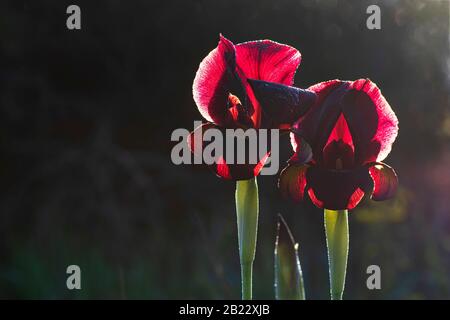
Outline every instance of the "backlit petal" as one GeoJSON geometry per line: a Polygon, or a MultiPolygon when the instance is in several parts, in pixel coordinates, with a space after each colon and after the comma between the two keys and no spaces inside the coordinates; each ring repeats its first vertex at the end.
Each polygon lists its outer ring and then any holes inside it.
{"type": "Polygon", "coordinates": [[[391,198],[395,195],[398,185],[398,178],[394,169],[383,163],[377,163],[369,167],[369,171],[370,175],[373,180],[374,186],[373,192],[371,198],[376,201],[380,201],[385,200],[391,198]]]}
{"type": "Polygon", "coordinates": [[[337,210],[352,209],[357,206],[363,197],[366,191],[370,191],[371,183],[369,174],[367,168],[363,167],[353,170],[327,170],[313,166],[309,168],[306,174],[308,193],[311,199],[316,206],[332,210],[337,210]]]}
{"type": "Polygon", "coordinates": [[[306,173],[309,165],[295,165],[289,165],[282,170],[278,183],[279,188],[282,194],[285,198],[289,198],[297,202],[302,201],[304,197],[304,195],[306,184],[306,173]]]}
{"type": "Polygon", "coordinates": [[[292,47],[269,40],[260,40],[241,43],[236,45],[236,58],[237,66],[244,76],[251,79],[261,80],[289,85],[293,85],[294,76],[299,64],[301,60],[301,56],[299,51],[292,47]]]}
{"type": "Polygon", "coordinates": [[[315,102],[316,96],[313,92],[290,86],[260,80],[248,79],[248,80],[259,103],[263,115],[263,119],[266,119],[266,127],[279,127],[286,124],[289,127],[300,117],[304,115],[307,111],[315,102]]]}
{"type": "Polygon", "coordinates": [[[206,120],[223,126],[230,125],[233,121],[230,113],[228,109],[228,102],[229,94],[231,93],[239,96],[244,90],[241,82],[236,73],[236,55],[235,48],[232,42],[221,36],[218,47],[211,51],[201,62],[193,83],[193,96],[199,110],[202,115],[206,120]]]}
{"type": "Polygon", "coordinates": [[[268,153],[261,158],[257,164],[228,164],[225,159],[221,156],[218,160],[216,164],[208,166],[216,173],[217,176],[226,180],[231,180],[235,181],[240,180],[247,180],[259,175],[266,162],[268,158],[270,153],[268,153]]]}
{"type": "Polygon", "coordinates": [[[323,163],[325,167],[332,169],[348,169],[353,167],[354,163],[354,150],[353,139],[344,116],[341,114],[338,119],[333,129],[323,150],[323,163]]]}
{"type": "Polygon", "coordinates": [[[377,86],[368,79],[360,79],[351,83],[349,90],[342,99],[343,111],[348,123],[354,139],[356,161],[363,164],[375,161],[382,161],[390,153],[392,145],[397,136],[398,130],[398,121],[395,114],[377,86]]]}
{"type": "Polygon", "coordinates": [[[261,80],[289,85],[293,84],[295,73],[301,60],[301,56],[298,50],[290,46],[282,44],[269,40],[257,40],[238,44],[235,46],[236,56],[237,71],[245,86],[248,100],[244,102],[254,111],[252,118],[255,127],[261,127],[261,113],[259,104],[249,84],[245,79],[250,79],[261,80]]]}
{"type": "Polygon", "coordinates": [[[348,87],[348,83],[338,80],[332,80],[314,85],[307,89],[314,92],[317,96],[314,106],[307,112],[305,116],[299,119],[294,125],[294,127],[299,136],[303,137],[311,146],[313,151],[313,157],[316,162],[321,163],[322,161],[322,152],[337,121],[341,115],[341,111],[339,103],[340,98],[348,87]]]}
{"type": "Polygon", "coordinates": [[[355,163],[360,165],[384,159],[389,153],[398,131],[398,121],[393,111],[375,84],[367,79],[361,79],[354,81],[333,80],[320,83],[309,88],[317,94],[317,101],[308,113],[295,124],[299,132],[312,146],[315,160],[321,163],[321,152],[324,145],[333,133],[332,131],[342,112],[348,125],[354,145],[355,163]]]}

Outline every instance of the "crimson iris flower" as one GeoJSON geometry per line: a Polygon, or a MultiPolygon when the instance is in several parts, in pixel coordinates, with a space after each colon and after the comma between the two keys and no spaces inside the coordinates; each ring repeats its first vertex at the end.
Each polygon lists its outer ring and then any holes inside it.
{"type": "Polygon", "coordinates": [[[374,200],[384,200],[394,195],[398,182],[396,174],[392,168],[382,162],[390,152],[398,131],[398,121],[395,114],[377,86],[367,78],[354,81],[334,80],[320,83],[308,88],[317,94],[316,104],[293,126],[295,134],[291,134],[291,142],[295,153],[281,174],[279,184],[282,193],[297,201],[303,200],[306,192],[317,207],[333,210],[354,209],[366,193],[374,200]]]}
{"type": "MultiPolygon", "coordinates": [[[[207,55],[200,64],[193,83],[193,96],[196,104],[202,116],[208,121],[195,130],[201,130],[203,135],[208,129],[215,128],[223,131],[227,128],[234,129],[240,128],[245,130],[251,128],[257,129],[288,128],[313,104],[316,96],[312,92],[291,87],[297,69],[301,59],[299,51],[292,47],[267,40],[251,41],[235,45],[229,40],[221,35],[218,46],[207,55]]],[[[269,152],[263,156],[258,158],[258,164],[233,164],[225,159],[224,155],[216,155],[217,161],[211,167],[219,177],[231,180],[240,180],[249,179],[258,175],[269,156],[269,152]]],[[[202,152],[207,143],[203,143],[195,145],[193,131],[188,140],[192,152],[202,152]]]]}

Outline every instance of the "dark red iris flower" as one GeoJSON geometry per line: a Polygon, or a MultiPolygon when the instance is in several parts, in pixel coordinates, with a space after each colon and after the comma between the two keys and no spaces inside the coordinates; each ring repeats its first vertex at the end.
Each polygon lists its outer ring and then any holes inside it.
{"type": "MultiPolygon", "coordinates": [[[[193,83],[193,97],[198,108],[203,117],[208,121],[196,129],[204,134],[208,129],[215,128],[221,130],[242,128],[269,129],[276,128],[287,129],[315,102],[315,96],[312,92],[292,87],[294,76],[301,59],[300,52],[293,47],[268,40],[251,41],[234,45],[231,41],[221,35],[218,46],[207,55],[200,64],[193,83]]],[[[249,179],[259,174],[269,155],[269,152],[259,158],[257,164],[230,164],[224,155],[217,155],[217,163],[210,166],[220,178],[232,180],[238,180],[249,179]]],[[[188,139],[192,152],[202,152],[206,144],[202,141],[196,145],[193,134],[195,130],[188,139]]]]}
{"type": "Polygon", "coordinates": [[[398,181],[394,170],[382,162],[391,151],[391,147],[398,133],[398,121],[395,114],[377,86],[367,78],[354,81],[334,80],[320,83],[308,88],[317,94],[316,104],[294,124],[294,133],[291,133],[291,142],[295,153],[280,176],[279,185],[282,193],[297,201],[303,200],[306,192],[314,204],[319,207],[333,210],[354,209],[366,193],[374,200],[384,200],[393,196],[397,187],[398,181]]]}

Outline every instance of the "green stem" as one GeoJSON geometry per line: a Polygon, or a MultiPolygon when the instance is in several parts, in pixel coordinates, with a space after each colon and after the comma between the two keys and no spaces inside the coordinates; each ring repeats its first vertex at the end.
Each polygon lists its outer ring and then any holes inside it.
{"type": "Polygon", "coordinates": [[[252,300],[252,275],[253,263],[250,263],[246,264],[241,264],[242,294],[242,299],[245,300],[252,300]]]}
{"type": "Polygon", "coordinates": [[[349,242],[348,219],[348,210],[339,210],[337,211],[324,209],[324,220],[328,253],[331,300],[342,300],[343,293],[345,285],[345,281],[348,255],[349,242]]]}
{"type": "Polygon", "coordinates": [[[241,180],[236,182],[236,208],[237,216],[238,236],[241,270],[242,292],[242,300],[252,300],[252,271],[255,254],[258,222],[259,203],[258,196],[258,187],[256,177],[249,180],[241,180]]]}

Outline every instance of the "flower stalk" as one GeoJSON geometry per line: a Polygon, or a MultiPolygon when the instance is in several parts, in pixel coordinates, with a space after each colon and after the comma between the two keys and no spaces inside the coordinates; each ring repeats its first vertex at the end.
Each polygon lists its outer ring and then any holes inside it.
{"type": "Polygon", "coordinates": [[[331,300],[342,300],[343,293],[345,285],[345,281],[349,247],[348,210],[339,210],[337,211],[325,209],[324,212],[324,221],[328,254],[331,300]]]}
{"type": "Polygon", "coordinates": [[[257,180],[256,177],[248,180],[238,180],[236,183],[236,192],[235,196],[236,200],[236,206],[238,233],[238,241],[240,258],[241,272],[242,296],[243,300],[252,300],[252,274],[254,257],[255,257],[259,209],[258,190],[257,180]]]}

